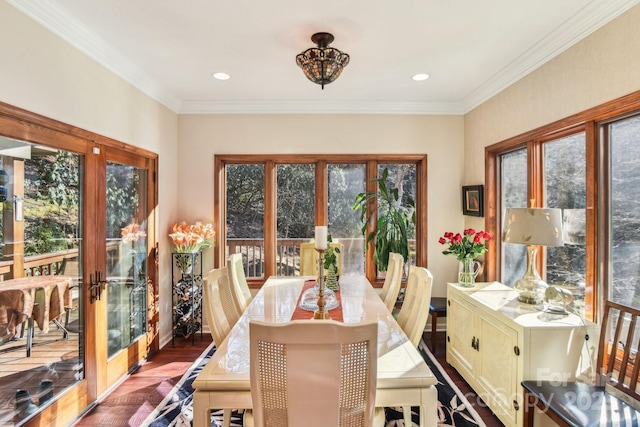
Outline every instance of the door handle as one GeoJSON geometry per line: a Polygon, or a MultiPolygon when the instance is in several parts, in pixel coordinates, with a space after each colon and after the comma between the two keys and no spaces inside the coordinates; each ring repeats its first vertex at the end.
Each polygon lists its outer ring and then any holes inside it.
{"type": "Polygon", "coordinates": [[[97,300],[101,299],[103,287],[106,283],[106,280],[103,280],[102,276],[102,272],[98,271],[90,274],[90,284],[89,288],[90,296],[90,300],[92,304],[97,300]]]}

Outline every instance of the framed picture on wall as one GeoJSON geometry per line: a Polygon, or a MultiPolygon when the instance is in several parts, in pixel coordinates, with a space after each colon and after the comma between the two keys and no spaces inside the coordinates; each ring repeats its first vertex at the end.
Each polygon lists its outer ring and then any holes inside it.
{"type": "Polygon", "coordinates": [[[483,217],[484,213],[483,185],[475,185],[471,186],[462,186],[462,194],[463,214],[471,216],[483,217]]]}

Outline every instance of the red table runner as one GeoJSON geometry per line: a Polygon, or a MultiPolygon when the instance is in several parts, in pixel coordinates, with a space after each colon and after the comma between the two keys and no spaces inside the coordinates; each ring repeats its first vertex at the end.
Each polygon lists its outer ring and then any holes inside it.
{"type": "MultiPolygon", "coordinates": [[[[315,286],[317,282],[314,280],[306,280],[297,302],[295,311],[292,315],[291,320],[296,320],[313,319],[314,312],[306,310],[300,308],[300,302],[303,295],[305,291],[315,286]]],[[[339,303],[338,307],[334,309],[328,311],[330,319],[342,322],[343,320],[343,316],[342,305],[340,297],[340,290],[334,292],[339,303]]]]}

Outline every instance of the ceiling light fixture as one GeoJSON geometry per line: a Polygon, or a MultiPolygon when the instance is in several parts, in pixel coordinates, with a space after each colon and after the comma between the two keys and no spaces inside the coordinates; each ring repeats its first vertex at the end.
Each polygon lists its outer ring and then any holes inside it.
{"type": "Polygon", "coordinates": [[[217,72],[212,74],[213,77],[218,80],[226,80],[230,79],[230,76],[228,74],[221,72],[217,72]]]}
{"type": "Polygon", "coordinates": [[[428,79],[429,77],[429,75],[428,74],[420,73],[421,74],[416,74],[411,78],[415,81],[423,81],[428,79]]]}
{"type": "Polygon", "coordinates": [[[343,68],[347,66],[350,59],[349,55],[337,49],[328,46],[334,39],[332,34],[324,32],[314,33],[310,40],[318,45],[316,47],[310,48],[301,53],[296,56],[296,62],[310,81],[321,85],[323,90],[325,84],[329,84],[338,78],[342,72],[343,68]]]}

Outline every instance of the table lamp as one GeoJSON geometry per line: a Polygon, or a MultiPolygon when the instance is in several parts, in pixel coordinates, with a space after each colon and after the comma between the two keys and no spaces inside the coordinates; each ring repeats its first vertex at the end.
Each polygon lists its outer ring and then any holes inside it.
{"type": "Polygon", "coordinates": [[[503,233],[503,242],[527,245],[527,267],[525,275],[514,283],[514,287],[519,293],[518,299],[522,302],[529,304],[542,304],[547,283],[543,281],[538,273],[536,265],[537,246],[563,246],[562,231],[562,209],[540,208],[507,208],[503,233]]]}

